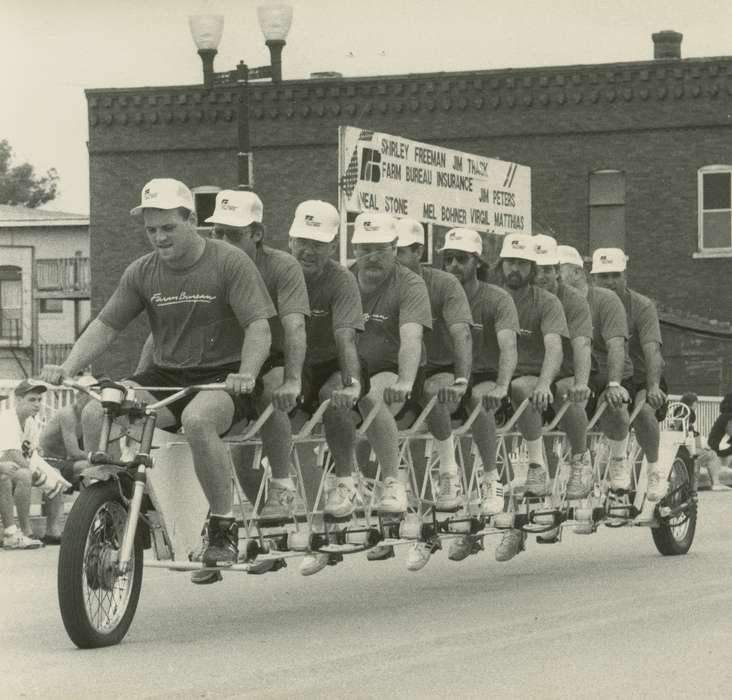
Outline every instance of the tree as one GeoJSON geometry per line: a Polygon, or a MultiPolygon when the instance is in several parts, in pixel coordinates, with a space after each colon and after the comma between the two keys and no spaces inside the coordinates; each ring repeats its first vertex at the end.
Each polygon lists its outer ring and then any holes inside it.
{"type": "Polygon", "coordinates": [[[13,152],[9,142],[4,139],[0,141],[0,204],[23,205],[34,208],[54,199],[57,193],[58,175],[55,168],[49,169],[44,176],[37,176],[33,167],[30,163],[12,164],[13,152]]]}

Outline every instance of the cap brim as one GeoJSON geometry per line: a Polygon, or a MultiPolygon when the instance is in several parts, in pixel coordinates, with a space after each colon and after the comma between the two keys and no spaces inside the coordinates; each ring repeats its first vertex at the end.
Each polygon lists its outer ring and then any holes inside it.
{"type": "Polygon", "coordinates": [[[352,244],[375,243],[389,244],[394,243],[397,239],[396,235],[392,238],[388,239],[375,237],[366,235],[360,235],[356,233],[352,236],[351,242],[352,244]]]}
{"type": "Polygon", "coordinates": [[[464,247],[458,246],[453,246],[455,245],[449,246],[446,245],[440,248],[439,248],[437,252],[442,252],[446,250],[452,250],[459,251],[475,255],[479,257],[483,254],[475,250],[464,247]]]}
{"type": "Polygon", "coordinates": [[[292,226],[289,231],[289,238],[299,238],[311,240],[318,242],[328,243],[334,241],[337,236],[337,232],[319,234],[313,231],[311,227],[298,227],[292,226]]]}
{"type": "Polygon", "coordinates": [[[257,220],[253,217],[248,220],[240,219],[235,220],[222,216],[216,216],[215,214],[205,219],[206,223],[218,224],[241,228],[248,226],[257,220]]]}

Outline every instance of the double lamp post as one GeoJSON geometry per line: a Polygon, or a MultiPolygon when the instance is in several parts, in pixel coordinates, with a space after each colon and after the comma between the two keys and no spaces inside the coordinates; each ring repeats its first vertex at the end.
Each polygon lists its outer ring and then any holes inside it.
{"type": "Polygon", "coordinates": [[[204,87],[211,89],[217,86],[227,86],[236,85],[238,89],[237,122],[237,149],[238,190],[251,190],[253,185],[252,160],[250,150],[249,117],[249,80],[271,79],[274,84],[282,80],[282,53],[292,20],[292,6],[274,2],[257,7],[259,24],[270,52],[270,65],[251,68],[241,60],[234,70],[219,72],[214,72],[214,59],[217,53],[223,31],[224,15],[213,14],[190,16],[188,22],[202,62],[204,87]]]}

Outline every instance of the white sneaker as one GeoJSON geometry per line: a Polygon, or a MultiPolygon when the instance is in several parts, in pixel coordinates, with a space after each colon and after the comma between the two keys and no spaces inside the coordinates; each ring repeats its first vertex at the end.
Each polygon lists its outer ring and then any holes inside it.
{"type": "Polygon", "coordinates": [[[626,491],[630,489],[631,480],[630,467],[625,457],[617,458],[611,457],[609,465],[610,489],[614,491],[626,491]]]}
{"type": "Polygon", "coordinates": [[[639,523],[649,523],[655,520],[656,501],[652,500],[647,496],[643,504],[643,506],[639,514],[635,518],[634,522],[639,523]]]}
{"type": "Polygon", "coordinates": [[[666,495],[668,488],[668,480],[663,478],[658,467],[653,468],[649,467],[647,470],[647,479],[646,500],[652,502],[658,502],[666,495]]]}
{"type": "Polygon", "coordinates": [[[324,509],[324,513],[329,516],[338,518],[347,517],[353,513],[358,493],[356,489],[339,480],[336,484],[335,488],[329,492],[324,509]]]}
{"type": "Polygon", "coordinates": [[[426,565],[430,558],[432,553],[432,544],[430,543],[420,541],[413,544],[408,551],[406,568],[410,571],[419,571],[426,565]]]}
{"type": "Polygon", "coordinates": [[[381,495],[374,506],[375,510],[388,513],[402,513],[406,511],[407,507],[407,497],[405,485],[394,477],[387,477],[383,483],[381,495]]]}
{"type": "Polygon", "coordinates": [[[8,534],[7,531],[3,536],[3,549],[9,549],[28,550],[41,548],[44,546],[41,541],[25,535],[19,527],[17,527],[13,532],[8,534]]]}
{"type": "Polygon", "coordinates": [[[591,490],[592,474],[592,468],[589,450],[580,456],[576,455],[572,457],[570,467],[570,476],[567,483],[566,490],[566,498],[571,500],[586,498],[589,494],[591,490]]]}
{"type": "Polygon", "coordinates": [[[327,566],[329,561],[329,555],[326,553],[311,553],[304,556],[300,565],[299,571],[301,575],[308,576],[317,573],[327,566]]]}
{"type": "Polygon", "coordinates": [[[539,497],[547,495],[549,491],[548,474],[546,467],[544,465],[536,463],[530,463],[528,468],[526,480],[524,488],[524,495],[528,497],[539,497]]]}
{"type": "Polygon", "coordinates": [[[439,479],[439,492],[435,504],[436,510],[453,510],[459,507],[462,503],[462,485],[458,474],[440,474],[439,479]]]}
{"type": "Polygon", "coordinates": [[[470,535],[462,535],[462,536],[455,538],[451,543],[448,550],[448,559],[455,561],[461,561],[480,550],[480,546],[475,537],[470,535]]]}
{"type": "Polygon", "coordinates": [[[481,490],[482,497],[481,508],[484,515],[488,516],[497,514],[503,512],[505,506],[504,493],[504,488],[502,483],[496,480],[488,480],[483,483],[481,490]]]}

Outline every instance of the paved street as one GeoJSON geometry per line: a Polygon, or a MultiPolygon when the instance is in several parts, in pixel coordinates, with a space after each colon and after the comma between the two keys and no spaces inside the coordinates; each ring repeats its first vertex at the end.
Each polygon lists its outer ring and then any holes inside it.
{"type": "Polygon", "coordinates": [[[368,564],[360,554],[307,580],[297,574],[297,563],[282,571],[259,577],[230,574],[220,585],[196,588],[185,574],[146,569],[140,603],[133,626],[121,646],[93,651],[76,651],[66,636],[57,609],[55,586],[57,547],[38,552],[0,552],[0,697],[114,698],[221,697],[283,698],[304,697],[515,697],[536,694],[546,698],[587,697],[630,698],[729,697],[732,692],[732,670],[727,658],[732,644],[732,493],[702,493],[696,543],[686,557],[661,557],[645,529],[613,531],[603,527],[593,538],[567,533],[562,544],[541,547],[530,541],[528,551],[507,564],[496,564],[490,551],[456,564],[438,552],[423,572],[404,571],[404,549],[388,562],[368,564]]]}

